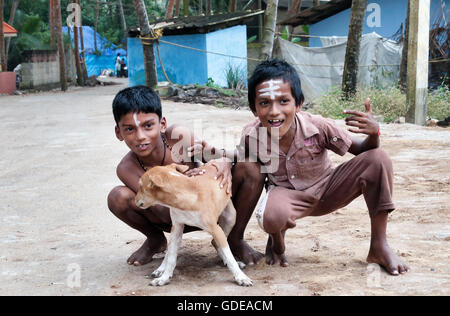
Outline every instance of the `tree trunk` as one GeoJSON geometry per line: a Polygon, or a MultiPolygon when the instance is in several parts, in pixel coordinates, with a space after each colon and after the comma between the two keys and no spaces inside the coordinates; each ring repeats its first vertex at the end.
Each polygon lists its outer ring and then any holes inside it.
{"type": "Polygon", "coordinates": [[[367,0],[353,0],[352,2],[351,13],[348,36],[345,60],[342,83],[342,90],[344,98],[348,99],[354,95],[356,91],[359,66],[359,58],[361,38],[367,3],[367,0]]]}
{"type": "Polygon", "coordinates": [[[406,92],[407,74],[408,45],[409,33],[409,26],[410,6],[410,2],[408,1],[407,13],[405,25],[405,35],[403,39],[403,43],[402,56],[400,68],[399,79],[399,85],[398,83],[399,88],[402,92],[406,92]]]}
{"type": "Polygon", "coordinates": [[[289,15],[294,15],[298,13],[300,11],[302,3],[302,0],[295,0],[291,6],[291,7],[288,12],[289,12],[289,15]]]}
{"type": "Polygon", "coordinates": [[[175,17],[179,17],[180,9],[180,1],[182,0],[176,0],[175,11],[175,17]]]}
{"type": "MultiPolygon", "coordinates": [[[[13,0],[11,8],[11,10],[8,23],[9,25],[13,26],[14,22],[15,13],[20,1],[21,0],[13,0]]],[[[8,37],[6,40],[5,57],[6,62],[8,59],[8,55],[11,38],[12,37],[8,37]]]]}
{"type": "Polygon", "coordinates": [[[203,2],[202,0],[198,0],[198,10],[199,8],[198,13],[198,15],[202,15],[203,13],[203,2]]]}
{"type": "Polygon", "coordinates": [[[67,82],[66,75],[65,60],[64,47],[62,30],[62,26],[61,9],[60,0],[53,0],[55,16],[56,36],[58,47],[59,58],[60,70],[60,82],[62,91],[67,91],[67,82]]]}
{"type": "MultiPolygon", "coordinates": [[[[169,19],[173,17],[173,12],[175,1],[176,0],[168,0],[168,2],[166,14],[166,19],[169,19]]],[[[135,3],[137,2],[134,0],[134,4],[135,3]]],[[[144,9],[145,11],[145,7],[144,5],[144,9]]],[[[145,14],[147,14],[146,12],[145,14]]]]}
{"type": "Polygon", "coordinates": [[[272,57],[274,39],[276,28],[277,12],[278,4],[278,0],[268,0],[267,3],[267,7],[265,11],[264,24],[264,32],[263,36],[261,49],[259,58],[264,60],[271,59],[272,57]]]}
{"type": "Polygon", "coordinates": [[[54,28],[55,30],[55,23],[54,10],[51,9],[54,8],[54,3],[53,5],[54,0],[49,0],[49,22],[50,36],[50,40],[51,46],[54,46],[55,44],[55,33],[54,28]]]}
{"type": "Polygon", "coordinates": [[[124,40],[124,49],[127,50],[127,36],[128,38],[127,26],[125,17],[122,2],[122,0],[118,0],[118,3],[121,20],[122,24],[124,40]]]}
{"type": "Polygon", "coordinates": [[[2,72],[7,71],[6,61],[5,48],[4,34],[3,25],[3,12],[4,0],[0,0],[0,67],[2,72]]]}
{"type": "MultiPolygon", "coordinates": [[[[84,82],[83,78],[84,78],[82,71],[80,60],[79,47],[79,28],[75,22],[73,29],[74,33],[74,52],[76,65],[77,77],[77,81],[78,85],[83,86],[84,86],[84,82]]],[[[77,0],[72,0],[73,4],[77,4],[77,0]]]]}
{"type": "Polygon", "coordinates": [[[183,12],[184,16],[188,16],[190,15],[189,12],[189,0],[183,0],[183,12]]]}
{"type": "Polygon", "coordinates": [[[206,14],[207,16],[211,15],[211,0],[206,0],[206,14]]]}
{"type": "Polygon", "coordinates": [[[235,12],[236,10],[236,0],[230,0],[230,6],[229,11],[231,12],[235,12]]]}
{"type": "MultiPolygon", "coordinates": [[[[82,14],[80,14],[80,23],[81,25],[80,30],[80,34],[81,54],[81,66],[83,77],[83,86],[85,85],[88,77],[87,70],[86,62],[85,57],[84,40],[83,31],[82,14]]],[[[80,6],[80,11],[81,9],[81,0],[77,0],[78,5],[80,6]]]]}
{"type": "MultiPolygon", "coordinates": [[[[154,89],[157,85],[157,79],[155,59],[153,45],[154,44],[145,42],[147,43],[143,44],[143,52],[144,62],[146,77],[146,85],[154,89]]],[[[138,17],[141,35],[142,37],[151,36],[152,32],[150,27],[147,13],[145,5],[144,0],[132,0],[138,17]]],[[[173,9],[173,0],[172,3],[172,11],[173,9]]]]}
{"type": "Polygon", "coordinates": [[[96,53],[98,51],[97,42],[97,32],[98,26],[99,8],[99,0],[96,0],[96,9],[95,16],[94,33],[94,47],[96,53]]]}
{"type": "Polygon", "coordinates": [[[314,0],[314,6],[319,6],[320,4],[320,0],[314,0]]]}

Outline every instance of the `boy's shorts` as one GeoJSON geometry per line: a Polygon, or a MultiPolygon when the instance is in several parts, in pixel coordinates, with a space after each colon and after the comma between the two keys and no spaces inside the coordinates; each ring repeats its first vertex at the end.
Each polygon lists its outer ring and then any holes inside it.
{"type": "Polygon", "coordinates": [[[257,207],[256,217],[261,228],[268,233],[274,233],[295,227],[297,219],[307,216],[319,216],[324,215],[346,206],[358,196],[363,193],[371,218],[381,211],[391,211],[396,208],[392,202],[393,174],[392,162],[385,152],[380,148],[367,151],[340,165],[332,172],[321,190],[320,199],[308,193],[278,186],[270,186],[266,195],[257,207]]]}

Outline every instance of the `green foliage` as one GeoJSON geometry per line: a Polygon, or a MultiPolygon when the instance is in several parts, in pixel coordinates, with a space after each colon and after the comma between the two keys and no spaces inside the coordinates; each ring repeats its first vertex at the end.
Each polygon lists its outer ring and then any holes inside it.
{"type": "Polygon", "coordinates": [[[427,115],[432,118],[440,120],[450,116],[450,90],[448,86],[442,85],[437,89],[431,92],[429,92],[427,100],[427,115]]]}
{"type": "Polygon", "coordinates": [[[253,36],[249,38],[248,38],[247,42],[248,44],[253,42],[257,39],[257,35],[255,35],[253,36]]]}
{"type": "MultiPolygon", "coordinates": [[[[214,80],[210,77],[209,77],[206,83],[207,88],[208,87],[216,90],[222,94],[226,96],[236,96],[237,94],[234,90],[230,90],[224,89],[214,82],[214,80]]],[[[200,85],[195,85],[199,88],[203,86],[200,85]]]]}
{"type": "Polygon", "coordinates": [[[358,89],[354,97],[348,100],[342,100],[341,91],[339,88],[333,87],[330,91],[321,97],[314,101],[314,105],[311,111],[320,115],[337,119],[342,119],[346,117],[343,113],[344,109],[352,110],[365,111],[365,107],[364,105],[366,98],[370,98],[371,108],[375,115],[382,115],[386,122],[390,122],[401,116],[405,116],[406,112],[406,98],[399,89],[392,87],[384,90],[376,89],[358,89]]]}
{"type": "Polygon", "coordinates": [[[238,89],[242,88],[245,84],[245,70],[242,66],[229,63],[226,68],[225,71],[225,75],[227,82],[228,88],[231,89],[238,89]]]}
{"type": "MultiPolygon", "coordinates": [[[[406,106],[406,96],[396,87],[389,87],[384,89],[372,88],[361,89],[357,90],[355,96],[349,100],[342,100],[341,95],[341,90],[333,86],[328,92],[314,101],[311,110],[312,113],[319,114],[323,116],[341,120],[347,116],[343,114],[344,109],[365,111],[364,103],[366,98],[370,98],[371,108],[374,114],[383,116],[385,122],[391,122],[402,116],[406,116],[407,107],[406,106]]],[[[432,118],[441,120],[446,117],[450,116],[450,89],[446,86],[442,86],[436,90],[428,93],[427,102],[427,116],[432,118]]]]}
{"type": "MultiPolygon", "coordinates": [[[[290,41],[293,43],[297,43],[297,44],[301,42],[301,38],[295,37],[291,39],[290,38],[290,34],[289,30],[287,26],[286,25],[281,36],[281,38],[285,40],[290,41]]],[[[309,33],[309,30],[308,31],[309,33]]]]}

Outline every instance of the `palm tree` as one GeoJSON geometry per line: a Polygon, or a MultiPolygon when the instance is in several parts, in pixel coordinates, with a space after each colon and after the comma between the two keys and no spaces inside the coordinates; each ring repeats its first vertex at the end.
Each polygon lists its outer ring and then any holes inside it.
{"type": "Polygon", "coordinates": [[[230,6],[229,11],[231,12],[235,12],[236,10],[236,0],[230,0],[230,6]]]}
{"type": "Polygon", "coordinates": [[[127,37],[128,37],[126,20],[125,17],[122,2],[122,0],[118,0],[118,3],[119,11],[121,19],[123,31],[124,41],[124,49],[127,50],[127,37]]]}
{"type": "Polygon", "coordinates": [[[99,0],[96,0],[96,9],[95,14],[94,31],[94,47],[96,54],[98,50],[97,45],[97,32],[98,26],[99,8],[99,0]]]}
{"type": "MultiPolygon", "coordinates": [[[[168,19],[172,18],[173,14],[173,10],[175,2],[175,0],[168,0],[166,15],[166,19],[168,19]]],[[[134,2],[136,2],[135,0],[134,2]]],[[[144,8],[145,10],[145,7],[144,8]]]]}
{"type": "Polygon", "coordinates": [[[262,40],[262,44],[259,59],[266,60],[272,58],[274,38],[275,33],[276,29],[277,11],[278,5],[278,0],[268,0],[267,3],[267,7],[265,13],[264,27],[264,31],[262,40]]]}
{"type": "MultiPolygon", "coordinates": [[[[11,8],[11,10],[8,23],[9,25],[13,26],[14,22],[15,13],[20,1],[21,0],[13,0],[11,8]]],[[[6,41],[5,56],[6,56],[5,59],[7,62],[8,58],[8,54],[11,38],[12,37],[8,37],[6,41]]]]}
{"type": "MultiPolygon", "coordinates": [[[[80,62],[79,47],[79,28],[75,22],[73,29],[74,35],[74,52],[76,65],[77,77],[77,81],[78,85],[83,86],[84,84],[82,70],[80,62]]],[[[72,0],[74,4],[77,4],[77,0],[72,0]]]]}
{"type": "Polygon", "coordinates": [[[60,0],[54,0],[54,6],[56,30],[56,36],[58,44],[59,61],[60,67],[60,82],[62,91],[67,91],[67,84],[65,64],[65,60],[64,47],[62,31],[62,26],[61,9],[60,0]]]}
{"type": "MultiPolygon", "coordinates": [[[[143,50],[144,62],[146,77],[146,85],[154,89],[157,85],[157,80],[155,59],[153,46],[153,42],[147,40],[143,46],[143,50]]],[[[139,22],[141,37],[153,36],[153,33],[150,27],[147,13],[145,5],[144,0],[133,0],[133,2],[139,22]]],[[[171,0],[172,4],[172,11],[173,9],[173,0],[171,0]]]]}
{"type": "Polygon", "coordinates": [[[189,0],[183,0],[183,9],[184,13],[183,11],[184,16],[188,16],[189,14],[189,0]]]}
{"type": "Polygon", "coordinates": [[[367,4],[367,0],[353,0],[352,2],[351,13],[348,36],[344,67],[342,83],[342,89],[344,98],[349,99],[356,91],[357,79],[359,67],[359,58],[361,38],[364,20],[367,4]]]}
{"type": "Polygon", "coordinates": [[[4,0],[0,0],[0,69],[1,67],[0,71],[6,71],[7,69],[6,64],[5,45],[4,37],[3,22],[3,12],[4,0]]]}
{"type": "Polygon", "coordinates": [[[180,8],[180,1],[182,0],[176,0],[175,11],[175,16],[177,17],[179,16],[180,8]]]}

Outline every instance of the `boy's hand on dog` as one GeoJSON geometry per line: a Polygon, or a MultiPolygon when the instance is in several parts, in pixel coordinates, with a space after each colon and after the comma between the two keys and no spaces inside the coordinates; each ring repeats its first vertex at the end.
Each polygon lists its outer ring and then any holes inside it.
{"type": "Polygon", "coordinates": [[[225,157],[213,160],[212,160],[208,163],[216,167],[218,171],[215,177],[215,179],[220,179],[221,176],[222,180],[219,187],[223,188],[226,184],[226,190],[227,194],[231,194],[232,186],[232,164],[231,162],[228,158],[225,157]]]}
{"type": "Polygon", "coordinates": [[[344,114],[348,114],[352,115],[344,119],[347,126],[355,127],[357,128],[349,128],[349,131],[355,133],[360,133],[365,134],[371,136],[379,136],[379,124],[375,119],[372,112],[369,98],[367,98],[365,102],[365,106],[366,112],[355,111],[351,110],[344,110],[344,114]]]}
{"type": "MultiPolygon", "coordinates": [[[[232,164],[229,159],[225,158],[218,159],[212,160],[204,165],[213,165],[218,171],[214,179],[220,179],[222,176],[222,179],[220,183],[220,187],[223,188],[226,184],[226,190],[227,194],[231,194],[232,184],[232,171],[231,173],[232,164]]],[[[194,168],[185,172],[185,176],[192,177],[199,176],[205,174],[206,170],[198,168],[194,168]]]]}

